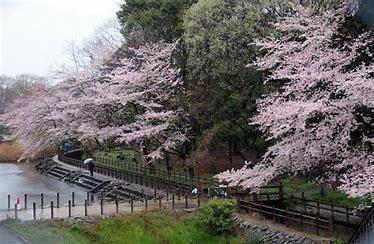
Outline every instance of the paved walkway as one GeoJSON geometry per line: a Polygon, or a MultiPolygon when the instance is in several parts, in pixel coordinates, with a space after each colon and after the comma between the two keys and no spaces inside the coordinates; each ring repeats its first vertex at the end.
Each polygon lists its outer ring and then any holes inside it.
{"type": "Polygon", "coordinates": [[[0,243],[3,244],[23,244],[27,243],[20,238],[15,235],[6,229],[1,226],[0,227],[0,243]]]}
{"type": "MultiPolygon", "coordinates": [[[[147,210],[145,207],[145,203],[138,201],[133,203],[133,212],[141,212],[145,211],[149,210],[160,210],[159,201],[148,200],[147,205],[147,210]]],[[[185,199],[175,199],[175,211],[193,210],[193,209],[197,208],[197,199],[187,199],[187,209],[185,203],[185,199]]],[[[53,218],[69,218],[69,207],[65,205],[58,208],[54,207],[53,210],[53,218]]],[[[17,219],[25,221],[29,220],[33,220],[33,209],[28,209],[26,210],[17,210],[17,219]]],[[[36,209],[36,219],[51,219],[51,210],[50,206],[47,206],[42,209],[36,209]]],[[[87,206],[87,216],[97,216],[101,215],[101,205],[96,203],[87,206]]],[[[81,217],[85,216],[85,207],[86,206],[82,205],[71,207],[71,217],[81,217]]],[[[103,208],[103,215],[112,215],[116,214],[116,203],[104,203],[103,208]]],[[[123,202],[118,204],[118,213],[131,213],[131,205],[127,202],[123,202]]],[[[14,209],[10,211],[0,211],[0,221],[9,218],[15,219],[15,213],[14,209]]],[[[172,211],[172,201],[162,200],[161,203],[161,210],[165,210],[172,211]]]]}

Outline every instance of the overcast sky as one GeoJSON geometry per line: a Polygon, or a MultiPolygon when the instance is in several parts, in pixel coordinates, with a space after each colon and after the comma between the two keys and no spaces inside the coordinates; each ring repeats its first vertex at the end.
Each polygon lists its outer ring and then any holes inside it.
{"type": "Polygon", "coordinates": [[[91,35],[94,30],[108,20],[115,18],[115,14],[123,0],[0,0],[0,74],[13,75],[21,73],[32,73],[42,75],[48,75],[51,65],[57,64],[64,61],[64,53],[68,44],[73,41],[79,43],[91,35]]]}

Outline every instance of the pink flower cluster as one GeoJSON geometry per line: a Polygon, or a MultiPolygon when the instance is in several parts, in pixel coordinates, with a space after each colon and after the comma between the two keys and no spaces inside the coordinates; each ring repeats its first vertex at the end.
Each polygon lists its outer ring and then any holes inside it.
{"type": "Polygon", "coordinates": [[[297,5],[290,16],[280,19],[275,25],[276,29],[283,34],[280,38],[272,37],[255,42],[267,53],[254,64],[261,70],[270,70],[271,74],[265,82],[270,83],[283,80],[284,84],[281,90],[270,94],[258,101],[258,115],[251,119],[251,123],[260,125],[260,129],[268,134],[270,139],[274,139],[275,144],[269,148],[262,161],[253,167],[246,165],[240,170],[233,170],[221,173],[218,177],[222,180],[254,190],[281,175],[288,174],[293,175],[305,173],[318,170],[324,181],[340,185],[340,189],[353,196],[360,196],[373,193],[374,183],[374,176],[373,172],[374,156],[364,145],[373,144],[373,134],[368,133],[362,136],[362,146],[352,146],[352,134],[364,123],[356,118],[361,116],[366,125],[373,129],[373,118],[366,114],[359,114],[359,110],[363,108],[374,113],[374,65],[370,48],[374,43],[373,34],[366,32],[348,42],[342,42],[337,35],[348,14],[347,7],[343,6],[337,10],[327,12],[318,16],[305,6],[297,5]],[[370,62],[358,62],[354,68],[349,67],[364,54],[370,62]]]}
{"type": "Polygon", "coordinates": [[[176,103],[176,93],[183,92],[179,70],[174,68],[173,58],[174,44],[157,43],[130,50],[133,54],[127,58],[120,59],[109,72],[104,70],[109,68],[106,64],[112,55],[105,50],[95,48],[97,58],[88,65],[68,74],[64,81],[54,87],[37,91],[32,96],[22,99],[14,104],[2,118],[5,123],[12,128],[16,139],[20,141],[24,148],[24,156],[32,156],[44,149],[68,138],[79,140],[95,140],[99,141],[114,140],[119,143],[136,144],[140,145],[144,140],[151,141],[154,146],[149,153],[148,158],[161,158],[166,151],[176,147],[185,142],[187,138],[188,126],[184,123],[178,123],[185,112],[176,103]]]}

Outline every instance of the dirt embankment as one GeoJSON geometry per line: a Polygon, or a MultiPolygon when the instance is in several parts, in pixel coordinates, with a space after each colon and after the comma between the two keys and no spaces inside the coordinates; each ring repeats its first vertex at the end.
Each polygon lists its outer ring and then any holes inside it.
{"type": "MultiPolygon", "coordinates": [[[[0,163],[7,162],[15,162],[21,157],[23,153],[21,145],[15,142],[11,142],[13,143],[0,143],[0,163]]],[[[55,150],[51,148],[52,149],[47,149],[41,152],[35,157],[29,160],[31,161],[35,161],[41,159],[42,159],[47,156],[52,156],[55,154],[55,150]]]]}

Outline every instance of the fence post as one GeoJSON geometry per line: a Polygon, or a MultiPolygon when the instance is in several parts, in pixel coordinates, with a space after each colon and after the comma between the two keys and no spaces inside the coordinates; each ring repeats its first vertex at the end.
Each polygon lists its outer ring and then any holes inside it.
{"type": "Polygon", "coordinates": [[[57,203],[57,208],[61,207],[60,206],[60,199],[59,194],[58,192],[56,197],[57,199],[56,198],[57,202],[56,205],[57,203]]]}
{"type": "Polygon", "coordinates": [[[24,197],[24,208],[26,211],[27,207],[27,195],[25,192],[24,197]]]}
{"type": "Polygon", "coordinates": [[[84,206],[85,216],[89,215],[88,214],[88,209],[87,208],[88,202],[87,198],[84,203],[84,206]]]}
{"type": "Polygon", "coordinates": [[[36,220],[36,204],[37,203],[33,202],[33,219],[36,220]]]}
{"type": "Polygon", "coordinates": [[[304,191],[302,195],[303,201],[303,211],[306,212],[307,205],[306,204],[306,198],[304,196],[304,191]]]}
{"type": "Polygon", "coordinates": [[[175,197],[173,193],[172,198],[172,208],[174,211],[175,207],[175,197]]]}
{"type": "Polygon", "coordinates": [[[161,201],[162,199],[160,194],[158,200],[159,198],[159,210],[161,211],[162,210],[162,206],[161,201]]]}
{"type": "Polygon", "coordinates": [[[71,200],[69,200],[68,203],[68,216],[70,219],[71,215],[71,200]]]}
{"type": "Polygon", "coordinates": [[[130,201],[131,213],[133,213],[133,198],[131,195],[130,201]]]}
{"type": "Polygon", "coordinates": [[[10,198],[11,198],[9,193],[8,196],[8,212],[10,209],[10,198]]]}
{"type": "Polygon", "coordinates": [[[144,201],[145,196],[143,187],[141,190],[142,201],[144,201]]]}
{"type": "Polygon", "coordinates": [[[18,219],[17,210],[17,203],[15,203],[15,219],[18,219]]]}
{"type": "Polygon", "coordinates": [[[300,216],[300,229],[303,230],[303,217],[304,211],[301,211],[300,216]]]}
{"type": "Polygon", "coordinates": [[[279,196],[281,201],[283,201],[284,195],[283,187],[282,182],[280,182],[279,187],[279,196]]]}
{"type": "Polygon", "coordinates": [[[330,234],[329,232],[331,239],[333,235],[333,220],[331,216],[329,219],[329,230],[330,234]]]}
{"type": "Polygon", "coordinates": [[[187,194],[185,194],[185,208],[188,208],[188,201],[187,194]]]}
{"type": "Polygon", "coordinates": [[[147,212],[148,204],[148,200],[146,196],[145,201],[145,209],[147,212]]]}
{"type": "Polygon", "coordinates": [[[51,219],[55,218],[54,217],[53,206],[54,208],[53,201],[51,201],[51,206],[50,204],[51,212],[51,219]]]}
{"type": "Polygon", "coordinates": [[[75,204],[75,194],[76,193],[72,192],[72,205],[74,208],[75,204]]]}
{"type": "Polygon", "coordinates": [[[116,213],[120,212],[119,211],[119,207],[118,200],[117,196],[115,200],[116,209],[116,213]]]}
{"type": "Polygon", "coordinates": [[[102,216],[104,214],[103,205],[104,205],[104,201],[102,198],[100,201],[100,208],[101,212],[100,212],[102,216]]]}
{"type": "Polygon", "coordinates": [[[87,204],[89,204],[90,200],[89,202],[89,198],[90,194],[89,191],[87,191],[86,196],[87,204]]]}
{"type": "Polygon", "coordinates": [[[346,221],[349,225],[349,211],[348,207],[345,207],[346,213],[346,221]]]}
{"type": "Polygon", "coordinates": [[[41,209],[43,209],[44,201],[44,195],[45,194],[41,193],[41,209]]]}

